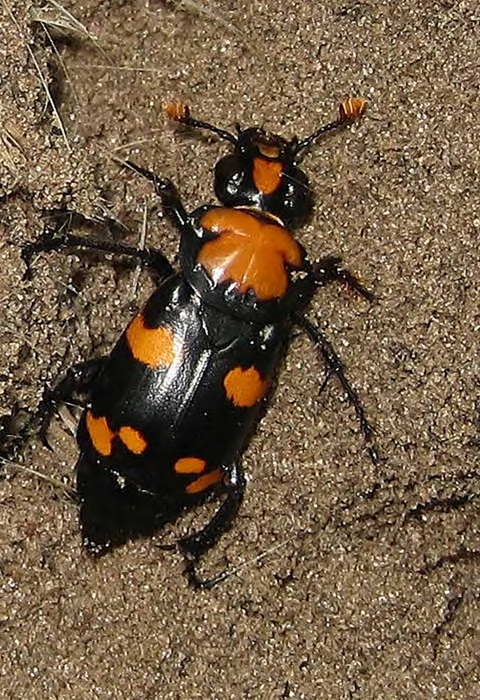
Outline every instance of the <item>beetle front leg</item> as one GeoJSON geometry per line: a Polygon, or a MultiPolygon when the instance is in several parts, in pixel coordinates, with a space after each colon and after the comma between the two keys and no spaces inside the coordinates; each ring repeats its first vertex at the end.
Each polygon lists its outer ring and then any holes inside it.
{"type": "Polygon", "coordinates": [[[196,233],[192,226],[191,220],[183,204],[176,188],[172,181],[167,178],[161,178],[153,172],[127,160],[123,164],[153,183],[157,195],[161,201],[163,210],[165,214],[186,238],[196,237],[196,233]]]}
{"type": "Polygon", "coordinates": [[[138,249],[134,247],[108,241],[99,241],[90,239],[67,232],[60,233],[56,230],[47,228],[36,242],[24,246],[21,252],[21,256],[27,268],[25,275],[27,279],[31,278],[31,260],[37,253],[59,250],[66,248],[82,248],[131,257],[135,258],[152,269],[163,279],[172,274],[173,268],[165,256],[155,249],[138,249]]]}

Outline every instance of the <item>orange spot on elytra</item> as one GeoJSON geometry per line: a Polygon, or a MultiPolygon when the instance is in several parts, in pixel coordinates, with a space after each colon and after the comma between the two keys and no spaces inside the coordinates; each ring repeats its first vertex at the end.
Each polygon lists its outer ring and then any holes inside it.
{"type": "Polygon", "coordinates": [[[259,192],[265,195],[273,193],[281,184],[281,177],[283,169],[283,163],[276,161],[272,161],[262,158],[255,158],[253,164],[253,180],[256,187],[259,192]]]}
{"type": "Polygon", "coordinates": [[[185,457],[177,460],[174,466],[174,471],[179,474],[199,474],[203,472],[206,466],[205,460],[199,458],[193,457],[185,457]]]}
{"type": "Polygon", "coordinates": [[[107,418],[103,416],[97,417],[93,415],[91,411],[87,411],[86,416],[86,427],[95,450],[102,456],[107,457],[112,454],[113,444],[113,440],[118,437],[128,449],[130,451],[135,454],[140,454],[144,452],[147,446],[147,442],[140,432],[131,426],[123,426],[117,431],[112,430],[109,425],[107,418]]]}
{"type": "Polygon", "coordinates": [[[223,383],[228,398],[238,407],[248,407],[252,406],[256,403],[265,395],[268,385],[266,381],[262,379],[260,374],[256,368],[252,366],[245,370],[241,367],[237,367],[229,371],[225,377],[223,383]]]}
{"type": "Polygon", "coordinates": [[[106,457],[111,455],[112,449],[112,443],[115,433],[111,430],[105,417],[96,417],[89,411],[87,411],[86,418],[86,427],[95,449],[101,455],[106,457]]]}
{"type": "Polygon", "coordinates": [[[221,481],[223,476],[221,468],[218,468],[210,472],[199,477],[189,484],[186,488],[187,493],[192,494],[200,493],[208,488],[221,481]]]}
{"type": "Polygon", "coordinates": [[[135,454],[140,454],[144,452],[147,446],[147,442],[140,432],[130,426],[123,426],[118,430],[118,435],[120,439],[129,450],[135,454]]]}
{"type": "Polygon", "coordinates": [[[142,314],[138,314],[131,323],[127,330],[126,335],[127,341],[133,356],[140,362],[153,368],[162,367],[168,367],[173,361],[175,356],[174,341],[173,333],[166,327],[146,328],[142,314]]]}
{"type": "Polygon", "coordinates": [[[233,281],[241,294],[252,288],[259,301],[281,297],[286,293],[289,282],[286,265],[300,266],[302,258],[300,247],[288,230],[279,224],[267,222],[246,211],[221,207],[208,210],[200,222],[204,228],[216,234],[216,238],[205,243],[199,253],[198,260],[207,271],[214,282],[233,281]]]}

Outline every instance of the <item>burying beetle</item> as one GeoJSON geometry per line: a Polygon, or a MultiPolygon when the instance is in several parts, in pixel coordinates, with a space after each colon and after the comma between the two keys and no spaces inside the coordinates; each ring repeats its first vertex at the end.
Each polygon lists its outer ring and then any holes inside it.
{"type": "Polygon", "coordinates": [[[370,301],[373,296],[340,263],[340,258],[328,257],[312,264],[290,230],[303,224],[313,208],[307,177],[297,165],[298,155],[324,133],[353,122],[365,111],[366,101],[352,97],[340,105],[338,118],[299,142],[296,137],[289,141],[255,127],[229,132],[192,118],[188,106],[174,104],[165,109],[169,117],[187,126],[209,130],[231,144],[234,152],[221,158],[215,169],[215,191],[221,206],[204,205],[188,215],[172,182],[130,162],[124,164],[152,182],[166,215],[180,233],[180,271],[176,271],[158,250],[140,250],[120,244],[96,242],[69,234],[50,237],[26,247],[23,253],[28,266],[33,254],[66,246],[79,246],[136,257],[157,271],[162,281],[139,314],[131,322],[110,355],[73,367],[53,393],[62,402],[80,393],[87,399],[76,436],[81,452],[76,469],[83,543],[91,555],[99,555],[131,538],[154,533],[218,488],[226,497],[207,526],[176,543],[185,557],[187,574],[191,585],[209,587],[226,576],[202,581],[194,568],[200,556],[213,546],[235,518],[243,498],[245,483],[240,458],[253,428],[294,325],[305,331],[325,359],[328,376],[335,373],[354,407],[372,459],[378,459],[371,443],[372,432],[358,397],[345,376],[341,362],[323,333],[302,314],[317,291],[331,281],[341,281],[370,301]]]}

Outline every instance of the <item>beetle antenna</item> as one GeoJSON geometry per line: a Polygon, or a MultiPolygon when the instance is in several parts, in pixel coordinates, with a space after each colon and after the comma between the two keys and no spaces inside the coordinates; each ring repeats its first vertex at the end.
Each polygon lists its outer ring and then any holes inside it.
{"type": "Polygon", "coordinates": [[[208,130],[216,134],[221,138],[230,142],[235,146],[237,145],[238,141],[237,137],[227,131],[205,122],[197,120],[191,117],[190,109],[188,105],[180,103],[168,103],[163,109],[167,117],[175,121],[188,126],[208,130]]]}
{"type": "Polygon", "coordinates": [[[291,141],[293,152],[295,156],[302,150],[309,147],[317,138],[326,133],[335,129],[349,125],[361,117],[364,113],[367,107],[367,101],[362,98],[352,97],[340,102],[338,110],[338,116],[336,120],[319,128],[303,140],[296,142],[295,138],[291,141]]]}

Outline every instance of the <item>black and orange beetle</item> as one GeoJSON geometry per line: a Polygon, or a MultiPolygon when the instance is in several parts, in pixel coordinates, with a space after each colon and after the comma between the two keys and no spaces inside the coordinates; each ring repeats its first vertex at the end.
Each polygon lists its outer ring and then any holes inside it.
{"type": "Polygon", "coordinates": [[[86,400],[77,435],[81,453],[76,470],[83,542],[90,554],[99,555],[129,539],[157,531],[218,487],[226,497],[211,521],[200,531],[181,539],[178,545],[186,558],[188,578],[193,585],[212,585],[213,581],[200,581],[194,567],[200,555],[214,545],[233,520],[243,499],[245,481],[239,459],[255,424],[294,325],[304,330],[322,353],[327,365],[327,377],[335,372],[355,409],[372,458],[377,459],[371,443],[372,432],[357,396],[347,380],[338,357],[321,332],[302,315],[317,290],[331,281],[341,281],[371,300],[371,294],[332,256],[311,264],[290,229],[303,224],[311,211],[312,199],[307,177],[297,165],[298,155],[324,133],[355,121],[365,109],[365,101],[356,97],[341,103],[338,118],[301,141],[289,141],[258,128],[237,129],[236,135],[192,118],[187,106],[169,105],[167,116],[188,126],[209,130],[233,145],[233,153],[222,158],[215,167],[215,191],[221,206],[203,206],[188,215],[172,182],[127,161],[123,164],[152,181],[165,213],[180,233],[180,271],[175,271],[161,253],[153,250],[142,251],[111,243],[99,243],[68,234],[41,240],[23,250],[28,264],[33,254],[71,244],[135,256],[154,267],[163,279],[142,310],[131,322],[109,356],[73,367],[54,393],[60,401],[76,393],[85,394],[86,400]]]}

